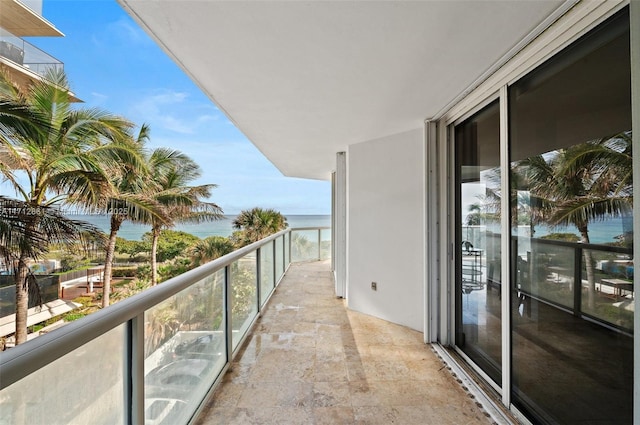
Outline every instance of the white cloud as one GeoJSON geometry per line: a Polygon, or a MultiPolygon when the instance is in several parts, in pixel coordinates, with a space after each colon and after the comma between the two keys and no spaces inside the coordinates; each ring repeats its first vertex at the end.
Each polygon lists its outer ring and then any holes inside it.
{"type": "Polygon", "coordinates": [[[98,92],[91,92],[92,100],[92,102],[99,104],[101,104],[105,102],[109,99],[109,96],[98,92]]]}
{"type": "Polygon", "coordinates": [[[219,120],[220,114],[214,105],[196,101],[191,101],[189,93],[167,89],[156,89],[130,105],[131,114],[138,121],[149,123],[154,134],[164,130],[184,135],[193,135],[199,133],[211,123],[219,120]]]}
{"type": "Polygon", "coordinates": [[[107,25],[106,29],[110,35],[124,43],[133,44],[149,44],[149,38],[140,27],[136,25],[127,17],[123,17],[118,20],[107,25]]]}

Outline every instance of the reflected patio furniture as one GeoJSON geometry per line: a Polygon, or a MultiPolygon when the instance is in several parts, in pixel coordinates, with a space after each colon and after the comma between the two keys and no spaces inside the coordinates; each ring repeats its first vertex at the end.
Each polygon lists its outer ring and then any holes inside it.
{"type": "Polygon", "coordinates": [[[631,293],[631,296],[634,297],[633,281],[615,278],[609,279],[601,279],[600,284],[600,291],[603,296],[615,299],[623,298],[622,292],[623,290],[631,293]],[[613,288],[613,294],[604,293],[602,290],[602,285],[608,286],[613,288]]]}
{"type": "Polygon", "coordinates": [[[570,268],[559,266],[549,266],[548,269],[551,273],[550,274],[551,277],[547,280],[554,282],[558,284],[565,283],[572,283],[573,279],[568,275],[571,270],[570,268]]]}
{"type": "Polygon", "coordinates": [[[484,288],[484,284],[481,280],[482,273],[482,257],[484,250],[474,248],[472,243],[468,241],[462,241],[462,266],[461,270],[462,278],[462,288],[464,293],[468,294],[475,290],[480,290],[484,288]]]}

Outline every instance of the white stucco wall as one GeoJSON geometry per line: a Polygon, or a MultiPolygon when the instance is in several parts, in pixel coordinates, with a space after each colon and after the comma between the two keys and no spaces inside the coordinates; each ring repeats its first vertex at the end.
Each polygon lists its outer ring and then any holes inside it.
{"type": "Polygon", "coordinates": [[[348,231],[347,299],[349,308],[418,330],[423,331],[424,311],[423,280],[424,252],[424,171],[423,129],[416,129],[411,131],[350,146],[347,155],[348,231]],[[377,282],[377,292],[371,289],[371,281],[377,282]]]}

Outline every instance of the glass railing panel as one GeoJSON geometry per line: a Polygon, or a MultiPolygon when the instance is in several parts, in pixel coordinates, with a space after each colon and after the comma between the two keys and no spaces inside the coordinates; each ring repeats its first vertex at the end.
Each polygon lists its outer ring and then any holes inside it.
{"type": "Polygon", "coordinates": [[[256,254],[255,251],[237,261],[231,264],[231,297],[232,319],[232,350],[236,349],[245,334],[249,328],[258,311],[257,302],[257,283],[256,254]]]}
{"type": "Polygon", "coordinates": [[[54,68],[62,70],[64,66],[62,62],[23,39],[13,35],[6,31],[0,31],[0,56],[10,60],[29,69],[38,74],[44,76],[48,70],[54,68]]]}
{"type": "Polygon", "coordinates": [[[145,413],[146,423],[161,424],[187,423],[207,393],[216,378],[226,363],[226,345],[224,307],[225,270],[222,269],[145,312],[145,413]]]}
{"type": "Polygon", "coordinates": [[[291,241],[291,261],[294,262],[318,260],[318,229],[313,230],[302,230],[292,231],[291,241]]]}
{"type": "Polygon", "coordinates": [[[123,375],[126,362],[126,347],[125,343],[126,325],[121,325],[63,356],[1,391],[0,396],[0,424],[7,425],[52,424],[110,424],[125,423],[125,380],[123,375]]]}
{"type": "Polygon", "coordinates": [[[531,239],[531,249],[523,256],[518,256],[518,273],[516,281],[525,300],[529,296],[571,309],[574,309],[574,286],[576,279],[575,250],[571,247],[535,239],[531,239]]]}
{"type": "Polygon", "coordinates": [[[634,276],[633,257],[629,254],[600,250],[584,250],[584,258],[582,270],[582,279],[583,293],[581,299],[581,308],[582,312],[604,322],[605,325],[609,325],[633,334],[634,324],[634,315],[635,297],[633,280],[634,276]]]}
{"type": "Polygon", "coordinates": [[[274,268],[273,241],[260,248],[260,292],[261,296],[260,305],[263,306],[275,286],[274,275],[274,268]]]}
{"type": "Polygon", "coordinates": [[[280,237],[275,240],[275,249],[276,269],[275,267],[276,275],[276,282],[279,282],[282,277],[284,273],[284,237],[280,237]]]}
{"type": "Polygon", "coordinates": [[[328,229],[320,229],[320,245],[321,243],[320,252],[320,260],[324,260],[331,259],[331,237],[332,233],[330,228],[328,229]]]}

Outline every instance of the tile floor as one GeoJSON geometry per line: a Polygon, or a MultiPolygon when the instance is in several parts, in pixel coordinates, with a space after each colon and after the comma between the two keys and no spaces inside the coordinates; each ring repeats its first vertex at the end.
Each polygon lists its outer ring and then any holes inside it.
{"type": "Polygon", "coordinates": [[[204,412],[197,421],[197,425],[232,424],[401,424],[405,425],[418,424],[492,424],[493,420],[460,385],[428,345],[422,344],[422,333],[346,309],[344,302],[333,295],[333,280],[327,261],[292,265],[242,349],[204,412]]]}

